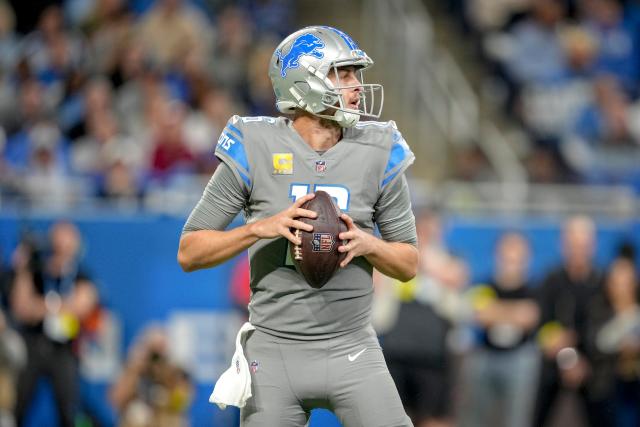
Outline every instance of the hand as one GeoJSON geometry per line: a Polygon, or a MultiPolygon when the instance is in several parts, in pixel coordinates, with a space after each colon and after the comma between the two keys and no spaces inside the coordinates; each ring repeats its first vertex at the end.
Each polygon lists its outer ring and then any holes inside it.
{"type": "Polygon", "coordinates": [[[561,330],[555,331],[551,337],[549,337],[548,341],[541,344],[543,353],[547,359],[554,359],[562,348],[572,347],[575,345],[576,341],[575,333],[571,330],[563,328],[561,330]]]}
{"type": "Polygon", "coordinates": [[[564,369],[560,369],[560,373],[562,381],[565,387],[573,389],[576,389],[582,385],[586,380],[589,375],[589,365],[583,357],[578,355],[578,359],[571,367],[564,369]]]}
{"type": "Polygon", "coordinates": [[[15,270],[20,272],[28,270],[31,255],[30,250],[24,243],[20,243],[16,248],[12,255],[12,266],[15,270]]]}
{"type": "Polygon", "coordinates": [[[264,239],[275,238],[280,236],[284,237],[294,244],[299,245],[303,242],[289,230],[293,228],[309,232],[313,231],[313,226],[305,223],[296,219],[303,217],[313,219],[317,217],[317,213],[312,211],[301,208],[301,205],[315,197],[314,193],[310,193],[295,201],[290,207],[273,216],[258,221],[253,224],[253,231],[257,237],[264,239]]]}
{"type": "Polygon", "coordinates": [[[348,240],[347,244],[338,247],[338,251],[342,253],[347,252],[345,259],[341,262],[340,267],[345,267],[354,257],[367,255],[373,251],[373,247],[375,243],[375,237],[359,229],[348,215],[343,213],[341,218],[347,226],[347,231],[339,234],[339,240],[348,240]]]}
{"type": "Polygon", "coordinates": [[[477,309],[476,309],[474,313],[476,322],[485,327],[490,327],[498,323],[500,307],[498,302],[493,301],[489,302],[487,306],[477,309]]]}

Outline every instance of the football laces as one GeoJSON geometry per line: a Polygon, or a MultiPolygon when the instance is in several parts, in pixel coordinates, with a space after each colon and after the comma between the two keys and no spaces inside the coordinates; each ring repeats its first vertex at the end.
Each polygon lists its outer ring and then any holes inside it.
{"type": "MultiPolygon", "coordinates": [[[[301,260],[303,259],[302,254],[302,250],[301,245],[294,245],[294,259],[297,260],[301,260]]],[[[296,238],[300,239],[300,235],[301,231],[300,229],[296,229],[295,234],[296,238]]]]}

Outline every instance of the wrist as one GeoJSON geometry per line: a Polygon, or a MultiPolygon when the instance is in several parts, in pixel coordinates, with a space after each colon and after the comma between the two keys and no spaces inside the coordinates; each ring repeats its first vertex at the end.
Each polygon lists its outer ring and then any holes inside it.
{"type": "Polygon", "coordinates": [[[257,221],[250,223],[247,224],[247,228],[246,230],[250,239],[259,240],[261,239],[260,232],[261,224],[262,220],[257,220],[257,221]]]}
{"type": "Polygon", "coordinates": [[[364,246],[365,250],[363,254],[367,260],[373,264],[373,262],[381,252],[380,251],[381,243],[382,245],[382,240],[371,234],[365,233],[365,237],[366,241],[364,246]]]}

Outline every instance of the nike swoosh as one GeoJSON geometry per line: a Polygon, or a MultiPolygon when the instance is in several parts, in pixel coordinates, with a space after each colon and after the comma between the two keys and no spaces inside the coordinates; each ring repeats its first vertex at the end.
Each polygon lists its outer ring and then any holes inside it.
{"type": "Polygon", "coordinates": [[[353,355],[349,354],[348,356],[348,360],[351,362],[355,361],[366,349],[367,348],[363,348],[362,350],[357,353],[353,355]]]}

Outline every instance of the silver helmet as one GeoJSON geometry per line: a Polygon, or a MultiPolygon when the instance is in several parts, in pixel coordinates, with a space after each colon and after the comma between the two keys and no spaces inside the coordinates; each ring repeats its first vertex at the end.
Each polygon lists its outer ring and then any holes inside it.
{"type": "Polygon", "coordinates": [[[311,26],[300,30],[286,37],[276,49],[270,61],[269,72],[276,98],[276,105],[279,111],[286,114],[291,114],[297,109],[301,109],[317,116],[333,120],[343,127],[353,127],[363,115],[377,119],[381,114],[383,103],[383,87],[379,84],[363,84],[362,71],[373,65],[373,60],[345,33],[329,26],[311,26]],[[360,84],[356,86],[342,86],[336,69],[346,66],[356,66],[360,84]],[[349,108],[341,93],[342,89],[351,89],[360,88],[360,101],[358,109],[349,108]],[[327,77],[332,69],[335,73],[336,84],[327,77]]]}

